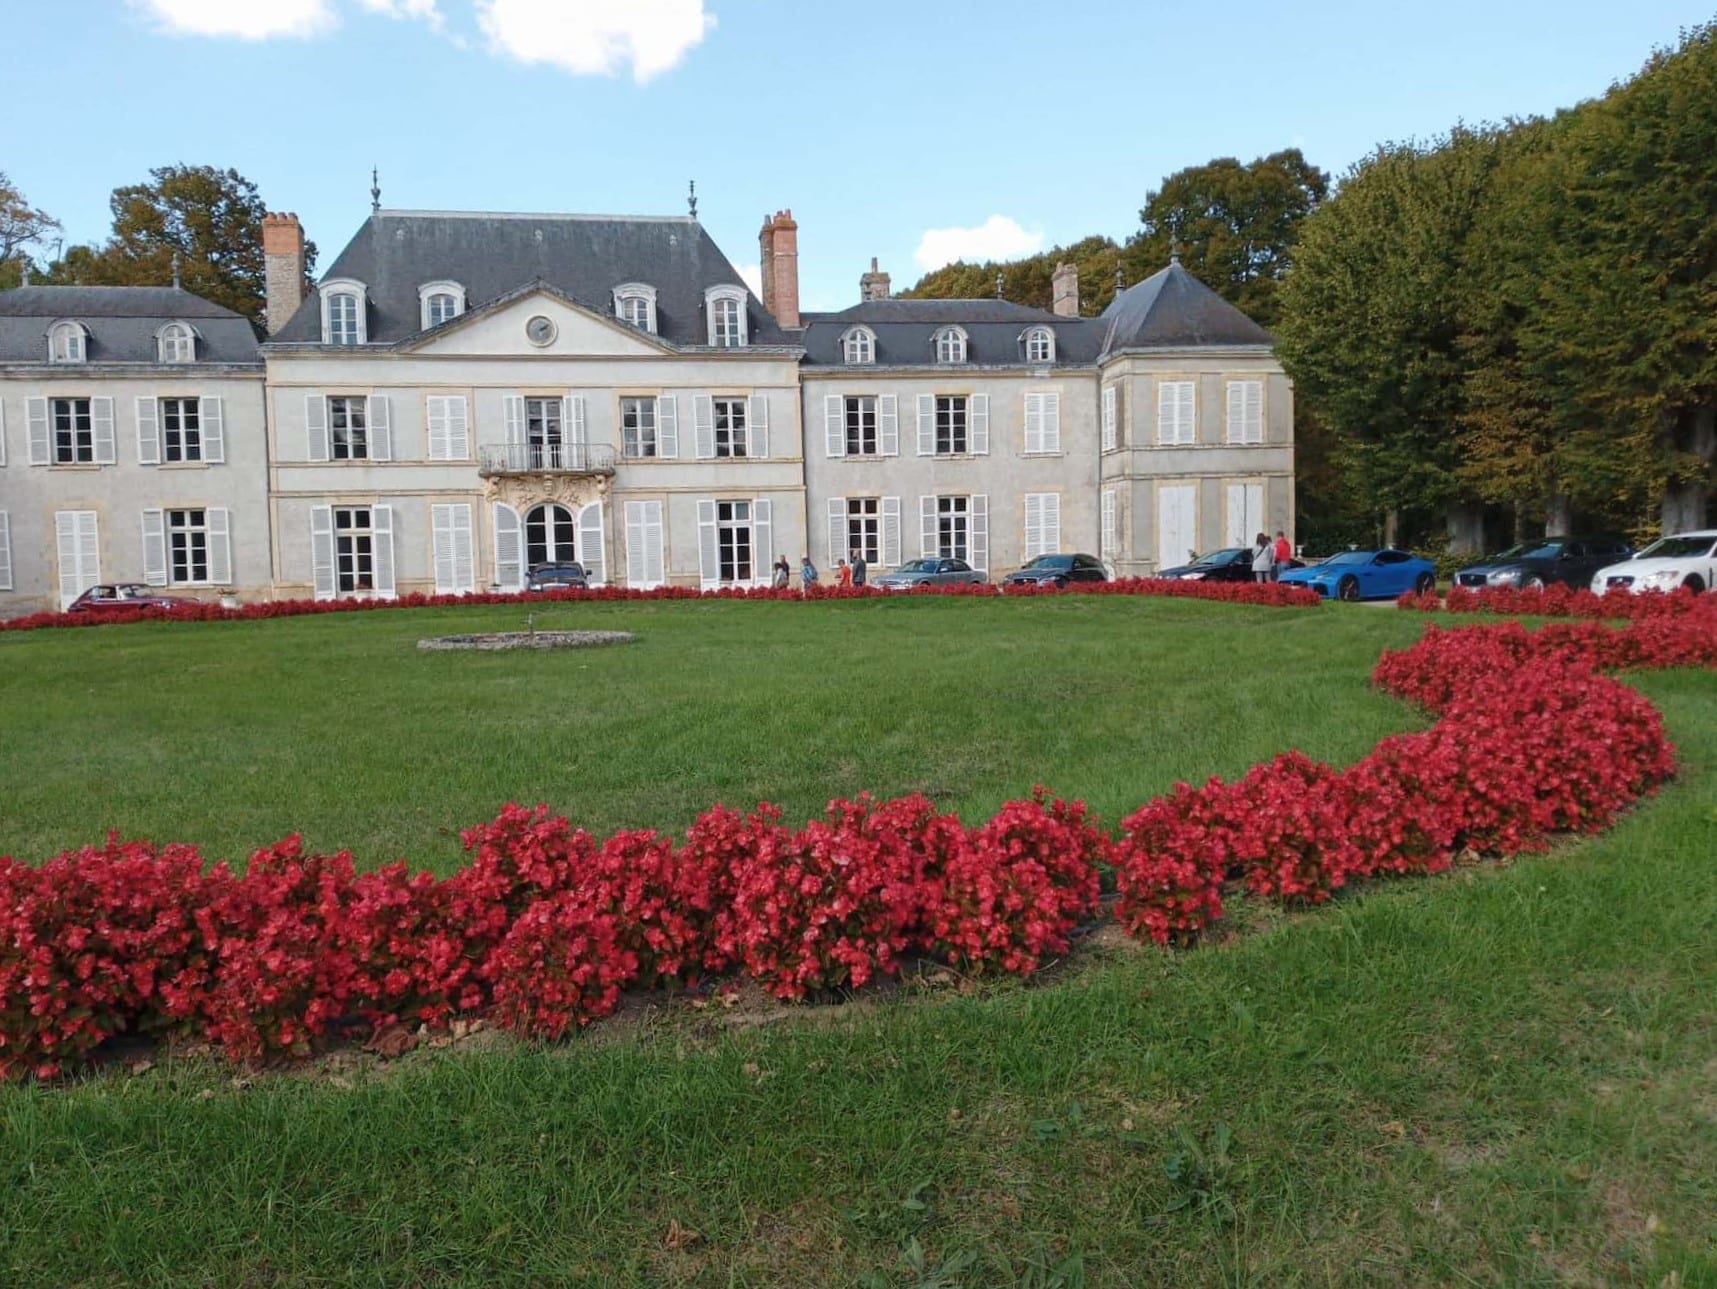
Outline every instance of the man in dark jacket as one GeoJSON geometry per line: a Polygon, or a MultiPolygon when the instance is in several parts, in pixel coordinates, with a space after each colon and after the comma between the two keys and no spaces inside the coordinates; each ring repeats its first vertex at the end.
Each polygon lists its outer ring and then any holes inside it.
{"type": "Polygon", "coordinates": [[[852,551],[850,565],[852,576],[852,586],[865,586],[867,575],[867,565],[861,550],[856,549],[852,551]]]}

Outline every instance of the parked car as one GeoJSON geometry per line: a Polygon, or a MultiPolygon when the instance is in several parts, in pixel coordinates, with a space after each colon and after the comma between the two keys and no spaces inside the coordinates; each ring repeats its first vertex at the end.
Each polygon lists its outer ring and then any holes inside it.
{"type": "Polygon", "coordinates": [[[1109,577],[1102,562],[1097,557],[1087,554],[1054,554],[1038,556],[1019,569],[1002,578],[1002,586],[1032,585],[1065,587],[1070,583],[1107,582],[1109,577]]]}
{"type": "Polygon", "coordinates": [[[1435,589],[1435,568],[1430,561],[1401,550],[1386,548],[1379,550],[1342,552],[1314,565],[1290,571],[1280,578],[1280,583],[1306,586],[1325,598],[1337,598],[1350,601],[1396,597],[1407,591],[1426,592],[1435,589]]]}
{"type": "Polygon", "coordinates": [[[586,589],[588,585],[588,576],[584,567],[576,562],[557,562],[537,565],[530,569],[525,585],[526,592],[538,592],[563,589],[586,589]]]}
{"type": "MultiPolygon", "coordinates": [[[[1158,578],[1173,580],[1195,580],[1249,582],[1254,580],[1252,561],[1256,550],[1250,547],[1221,549],[1199,557],[1189,564],[1163,569],[1153,575],[1158,578]]],[[[1304,562],[1294,558],[1288,562],[1287,569],[1304,568],[1304,562]]]]}
{"type": "MultiPolygon", "coordinates": [[[[1601,535],[1581,538],[1562,537],[1545,540],[1520,555],[1493,562],[1483,575],[1482,586],[1537,589],[1556,583],[1579,587],[1586,586],[1598,569],[1633,556],[1632,548],[1616,536],[1601,535]]],[[[1473,588],[1476,584],[1462,579],[1471,570],[1462,570],[1456,577],[1456,585],[1473,588]]]]}
{"type": "Polygon", "coordinates": [[[984,584],[987,580],[984,574],[972,568],[966,561],[955,558],[921,558],[906,562],[897,569],[875,578],[873,585],[888,590],[905,590],[920,586],[967,584],[984,584]]]}
{"type": "Polygon", "coordinates": [[[1668,591],[1685,587],[1695,591],[1705,591],[1717,586],[1717,530],[1700,530],[1663,538],[1646,547],[1630,560],[1602,568],[1592,578],[1590,588],[1594,593],[1668,591]]]}
{"type": "Polygon", "coordinates": [[[83,591],[65,610],[70,613],[89,612],[120,612],[173,607],[196,602],[186,597],[163,595],[146,585],[134,583],[96,584],[83,591]]]}
{"type": "Polygon", "coordinates": [[[1541,543],[1535,542],[1516,543],[1495,553],[1486,556],[1482,559],[1457,571],[1451,580],[1452,585],[1470,589],[1481,589],[1485,584],[1485,577],[1491,571],[1525,554],[1541,543]]]}

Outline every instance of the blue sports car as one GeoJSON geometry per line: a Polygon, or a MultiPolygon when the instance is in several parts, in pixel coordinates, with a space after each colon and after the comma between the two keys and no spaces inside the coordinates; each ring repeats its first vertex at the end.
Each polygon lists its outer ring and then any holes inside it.
{"type": "Polygon", "coordinates": [[[1393,548],[1373,551],[1348,551],[1340,553],[1318,564],[1283,573],[1281,583],[1309,587],[1323,597],[1352,601],[1397,597],[1407,591],[1425,592],[1435,589],[1435,571],[1432,562],[1393,548]]]}

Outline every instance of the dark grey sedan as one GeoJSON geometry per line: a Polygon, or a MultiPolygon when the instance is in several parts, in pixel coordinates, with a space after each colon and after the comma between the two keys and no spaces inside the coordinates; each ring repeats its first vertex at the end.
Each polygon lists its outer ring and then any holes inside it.
{"type": "Polygon", "coordinates": [[[873,585],[886,590],[906,590],[921,586],[930,586],[987,583],[987,577],[964,560],[956,558],[922,558],[906,562],[897,569],[874,579],[873,585]]]}

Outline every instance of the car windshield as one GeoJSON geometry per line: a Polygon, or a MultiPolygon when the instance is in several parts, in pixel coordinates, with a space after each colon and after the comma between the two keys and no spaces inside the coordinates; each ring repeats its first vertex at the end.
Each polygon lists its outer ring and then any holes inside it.
{"type": "Polygon", "coordinates": [[[919,573],[934,573],[937,569],[937,561],[926,559],[918,559],[909,561],[901,565],[897,572],[904,574],[919,573]]]}
{"type": "Polygon", "coordinates": [[[1072,557],[1060,555],[1042,555],[1033,559],[1023,566],[1024,570],[1064,570],[1071,567],[1072,557]]]}
{"type": "Polygon", "coordinates": [[[1636,558],[1684,558],[1705,555],[1713,548],[1713,538],[1709,536],[1683,536],[1664,537],[1641,551],[1636,558]]]}
{"type": "Polygon", "coordinates": [[[1558,558],[1567,543],[1562,541],[1544,543],[1521,554],[1517,557],[1524,560],[1545,560],[1558,558]]]}
{"type": "Polygon", "coordinates": [[[1531,548],[1530,543],[1518,543],[1500,551],[1488,557],[1490,561],[1498,561],[1525,556],[1531,548]]]}
{"type": "Polygon", "coordinates": [[[1240,555],[1249,553],[1245,548],[1225,548],[1199,557],[1193,562],[1195,566],[1202,565],[1215,565],[1226,564],[1240,555]]]}
{"type": "Polygon", "coordinates": [[[1346,551],[1333,556],[1322,562],[1324,566],[1349,565],[1365,564],[1371,561],[1373,557],[1373,552],[1363,551],[1346,551]]]}

